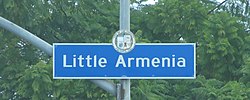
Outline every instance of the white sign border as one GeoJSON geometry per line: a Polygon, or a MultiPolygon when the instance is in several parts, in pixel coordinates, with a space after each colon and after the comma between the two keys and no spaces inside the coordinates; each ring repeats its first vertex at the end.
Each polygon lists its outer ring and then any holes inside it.
{"type": "Polygon", "coordinates": [[[193,77],[152,77],[154,76],[150,77],[121,77],[123,76],[119,77],[56,77],[55,74],[55,68],[54,70],[55,65],[54,61],[55,57],[54,52],[55,52],[54,47],[57,45],[111,45],[112,47],[112,43],[53,43],[53,79],[196,79],[196,44],[194,43],[136,43],[135,47],[137,45],[192,45],[194,48],[194,70],[193,77]]]}

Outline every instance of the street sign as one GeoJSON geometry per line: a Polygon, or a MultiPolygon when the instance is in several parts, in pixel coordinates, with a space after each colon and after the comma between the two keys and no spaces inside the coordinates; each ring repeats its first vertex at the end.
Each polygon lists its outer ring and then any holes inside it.
{"type": "Polygon", "coordinates": [[[111,44],[99,43],[100,44],[94,43],[53,43],[53,78],[56,79],[196,79],[196,51],[194,43],[162,43],[136,44],[133,50],[127,53],[120,53],[115,50],[111,44]]]}

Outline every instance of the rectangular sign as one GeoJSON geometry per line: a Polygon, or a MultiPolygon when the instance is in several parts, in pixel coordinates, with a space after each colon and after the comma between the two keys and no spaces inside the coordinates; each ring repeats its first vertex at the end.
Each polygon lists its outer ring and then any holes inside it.
{"type": "Polygon", "coordinates": [[[155,43],[143,44],[137,43],[132,51],[125,53],[119,53],[113,48],[112,44],[98,43],[53,43],[53,78],[56,79],[196,79],[196,51],[194,43],[155,43]]]}

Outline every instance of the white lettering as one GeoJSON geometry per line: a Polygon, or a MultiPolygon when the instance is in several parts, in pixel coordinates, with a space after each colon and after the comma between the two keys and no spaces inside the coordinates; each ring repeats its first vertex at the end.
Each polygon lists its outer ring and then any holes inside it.
{"type": "Polygon", "coordinates": [[[84,67],[83,62],[84,59],[81,54],[78,58],[79,64],[80,67],[84,67]]]}
{"type": "Polygon", "coordinates": [[[131,61],[135,60],[133,59],[135,58],[128,58],[128,67],[131,67],[131,61]]]}
{"type": "Polygon", "coordinates": [[[185,59],[181,57],[182,58],[178,58],[177,66],[182,67],[186,67],[186,63],[185,59]]]}
{"type": "Polygon", "coordinates": [[[148,68],[150,65],[150,63],[149,58],[136,58],[136,67],[140,67],[139,65],[141,60],[141,67],[143,67],[144,67],[145,63],[144,65],[145,60],[148,68]]]}
{"type": "Polygon", "coordinates": [[[106,67],[107,61],[105,58],[100,58],[98,61],[98,65],[101,67],[106,67]]]}
{"type": "Polygon", "coordinates": [[[155,57],[155,58],[152,59],[151,63],[153,67],[159,67],[160,61],[160,59],[155,57]]]}
{"type": "Polygon", "coordinates": [[[68,59],[67,60],[67,55],[63,55],[63,67],[86,67],[84,66],[89,67],[97,67],[97,66],[97,62],[99,66],[98,67],[106,67],[107,61],[107,59],[105,58],[101,58],[97,59],[99,58],[95,55],[92,57],[89,55],[87,55],[85,59],[83,56],[84,55],[78,55],[80,56],[74,55],[72,55],[72,58],[70,57],[69,58],[71,58],[70,60],[68,59]]]}
{"type": "Polygon", "coordinates": [[[126,67],[126,64],[122,55],[119,55],[119,56],[116,63],[115,67],[117,67],[121,64],[124,66],[122,67],[126,67]]]}
{"type": "Polygon", "coordinates": [[[167,60],[167,67],[170,67],[170,59],[166,57],[164,58],[162,58],[162,67],[165,67],[165,60],[167,60]]]}
{"type": "MultiPolygon", "coordinates": [[[[132,57],[124,59],[123,55],[119,55],[116,62],[115,67],[120,67],[118,66],[125,67],[156,67],[154,68],[163,67],[186,67],[186,59],[182,57],[177,57],[176,55],[172,55],[169,57],[165,57],[157,58],[159,57],[150,58],[144,57],[134,58],[132,57]]],[[[67,57],[69,56],[64,54],[63,57],[63,67],[99,67],[103,68],[107,66],[108,60],[105,58],[104,57],[98,58],[97,55],[89,56],[91,55],[85,55],[87,56],[81,55],[71,55],[71,57],[67,57]]]]}
{"type": "MultiPolygon", "coordinates": [[[[175,67],[175,55],[172,55],[172,67],[175,67]]],[[[170,67],[169,65],[168,67],[170,67]]]]}
{"type": "Polygon", "coordinates": [[[72,67],[72,65],[68,65],[66,64],[67,58],[66,60],[66,55],[63,55],[63,67],[72,67]]]}
{"type": "Polygon", "coordinates": [[[73,55],[73,67],[76,67],[76,57],[75,59],[76,55],[73,55]]]}
{"type": "Polygon", "coordinates": [[[96,55],[94,55],[94,56],[94,67],[97,67],[97,61],[96,63],[97,59],[96,55]]]}
{"type": "Polygon", "coordinates": [[[87,63],[87,67],[92,67],[92,65],[90,63],[92,59],[89,55],[86,57],[87,63]]]}
{"type": "Polygon", "coordinates": [[[123,55],[119,55],[117,60],[116,63],[115,67],[123,66],[124,67],[156,67],[154,68],[161,67],[186,67],[186,62],[185,58],[181,57],[177,58],[176,57],[175,55],[171,55],[171,57],[165,57],[159,58],[155,57],[151,59],[146,57],[132,58],[133,57],[124,59],[123,55]]]}

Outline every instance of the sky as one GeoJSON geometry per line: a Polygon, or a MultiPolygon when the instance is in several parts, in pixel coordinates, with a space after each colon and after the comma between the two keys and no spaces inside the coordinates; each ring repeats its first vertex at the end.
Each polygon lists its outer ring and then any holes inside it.
{"type": "MultiPolygon", "coordinates": [[[[147,0],[149,1],[145,2],[145,4],[156,4],[154,3],[159,1],[157,0],[147,0]]],[[[225,0],[216,0],[219,2],[223,2],[225,0]]]]}
{"type": "Polygon", "coordinates": [[[223,2],[225,0],[216,0],[219,2],[223,2]]]}
{"type": "Polygon", "coordinates": [[[145,4],[156,4],[154,3],[159,1],[157,0],[147,0],[149,1],[145,2],[145,4]]]}

